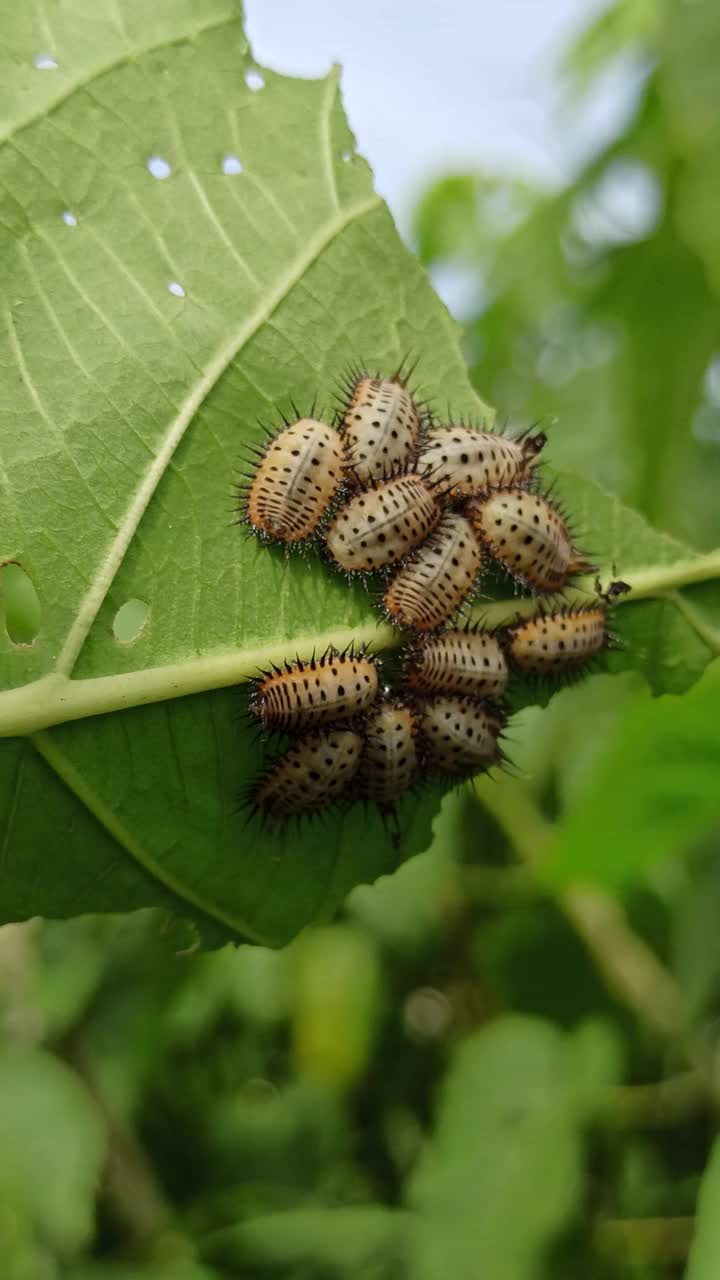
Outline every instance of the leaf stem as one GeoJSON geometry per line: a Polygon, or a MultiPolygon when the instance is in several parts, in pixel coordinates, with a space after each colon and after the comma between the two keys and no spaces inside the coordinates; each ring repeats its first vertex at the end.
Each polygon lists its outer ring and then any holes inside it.
{"type": "MultiPolygon", "coordinates": [[[[630,1009],[655,1031],[665,1036],[675,1037],[681,1033],[681,996],[673,978],[642,939],[631,928],[620,904],[596,887],[578,884],[562,893],[559,899],[561,907],[592,955],[607,984],[630,1009]]],[[[498,780],[480,779],[476,788],[482,802],[508,838],[519,858],[530,866],[538,866],[555,830],[539,811],[527,785],[502,778],[498,780]]]]}

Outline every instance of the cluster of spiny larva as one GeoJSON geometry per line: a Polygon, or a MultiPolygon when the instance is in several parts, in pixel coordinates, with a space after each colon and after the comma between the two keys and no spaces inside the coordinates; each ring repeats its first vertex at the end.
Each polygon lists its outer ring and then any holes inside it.
{"type": "Polygon", "coordinates": [[[504,702],[508,682],[513,676],[566,678],[584,670],[612,638],[608,617],[610,603],[625,585],[617,583],[587,606],[542,613],[495,631],[469,624],[415,637],[404,649],[399,688],[382,688],[380,663],[366,649],[328,650],[320,658],[297,659],[263,673],[254,685],[250,711],[265,731],[293,734],[291,744],[253,784],[249,796],[252,809],[270,822],[326,811],[331,805],[362,801],[374,803],[383,814],[391,814],[402,795],[422,782],[435,779],[455,783],[500,764],[504,758],[500,740],[507,718],[504,702]]]}
{"type": "Polygon", "coordinates": [[[546,436],[527,432],[513,438],[458,423],[439,427],[407,388],[407,376],[401,369],[388,380],[352,370],[343,389],[342,406],[333,426],[310,416],[290,422],[259,451],[240,493],[242,514],[251,530],[265,539],[299,545],[319,536],[331,560],[349,575],[390,574],[383,596],[384,611],[396,625],[428,633],[446,623],[468,600],[484,567],[491,561],[506,569],[520,586],[535,594],[561,591],[574,577],[593,568],[576,548],[563,514],[535,485],[533,473],[546,436]]]}
{"type": "Polygon", "coordinates": [[[271,669],[256,683],[251,709],[264,730],[292,734],[291,744],[250,788],[251,807],[265,819],[279,821],[361,799],[390,814],[400,796],[425,779],[437,777],[456,782],[502,762],[500,740],[507,718],[504,697],[511,676],[566,678],[580,673],[611,640],[607,614],[612,599],[628,587],[616,582],[585,607],[561,609],[547,600],[533,617],[496,632],[450,623],[476,587],[482,569],[491,562],[510,572],[517,586],[535,595],[558,596],[575,576],[593,569],[576,547],[563,514],[538,488],[535,469],[546,436],[527,432],[513,438],[462,424],[439,426],[409,390],[402,368],[389,379],[351,370],[334,424],[298,415],[258,451],[241,496],[243,518],[256,535],[290,545],[321,539],[327,556],[349,575],[385,574],[383,606],[391,621],[410,632],[399,688],[381,688],[378,661],[365,650],[337,652],[271,669]]]}

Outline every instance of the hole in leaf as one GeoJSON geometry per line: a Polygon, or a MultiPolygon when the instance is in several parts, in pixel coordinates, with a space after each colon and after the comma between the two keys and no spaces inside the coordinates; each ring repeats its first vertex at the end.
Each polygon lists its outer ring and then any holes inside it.
{"type": "Polygon", "coordinates": [[[177,281],[170,281],[167,286],[168,291],[174,296],[182,298],[186,296],[185,288],[177,281]]]}
{"type": "Polygon", "coordinates": [[[257,69],[250,69],[245,75],[245,80],[246,84],[251,91],[258,91],[264,87],[265,83],[263,75],[257,69]]]}
{"type": "Polygon", "coordinates": [[[350,162],[352,159],[352,152],[347,150],[342,152],[342,161],[346,163],[350,162]]]}
{"type": "Polygon", "coordinates": [[[33,60],[35,68],[41,70],[53,70],[58,68],[58,64],[56,60],[52,55],[46,53],[36,54],[33,60]]]}
{"type": "Polygon", "coordinates": [[[162,157],[158,155],[152,155],[147,162],[147,167],[152,176],[159,180],[163,180],[170,176],[171,172],[171,167],[167,161],[162,157]]]}
{"type": "Polygon", "coordinates": [[[62,219],[66,226],[71,227],[77,227],[77,219],[71,212],[66,210],[62,215],[62,219]]]}
{"type": "Polygon", "coordinates": [[[5,628],[10,641],[17,645],[31,645],[35,640],[39,632],[42,614],[42,608],[37,592],[31,579],[22,567],[15,562],[9,562],[2,566],[0,577],[0,597],[3,607],[5,628]]]}
{"type": "Polygon", "coordinates": [[[138,599],[130,599],[119,608],[115,615],[112,626],[113,637],[118,643],[127,644],[132,643],[138,636],[146,623],[149,613],[149,604],[138,599]]]}
{"type": "Polygon", "coordinates": [[[230,176],[241,174],[243,171],[243,165],[239,158],[235,154],[228,153],[223,157],[222,166],[222,171],[225,175],[230,176]]]}

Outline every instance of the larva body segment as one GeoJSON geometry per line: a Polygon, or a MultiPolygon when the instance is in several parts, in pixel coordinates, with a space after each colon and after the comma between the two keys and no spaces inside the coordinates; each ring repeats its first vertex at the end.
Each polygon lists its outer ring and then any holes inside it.
{"type": "Polygon", "coordinates": [[[512,486],[527,481],[546,438],[541,434],[524,436],[515,440],[497,434],[484,432],[461,426],[451,425],[429,433],[418,456],[417,469],[432,475],[433,479],[444,484],[453,496],[471,496],[485,493],[495,488],[512,486]]]}
{"type": "Polygon", "coordinates": [[[573,546],[570,533],[561,515],[544,496],[521,488],[512,488],[496,491],[483,498],[474,500],[467,507],[475,532],[491,555],[522,583],[538,591],[552,592],[561,590],[572,576],[594,569],[573,546]]]}
{"type": "Polygon", "coordinates": [[[250,705],[252,712],[266,731],[282,731],[307,730],[337,721],[346,721],[368,710],[377,698],[379,687],[377,662],[363,653],[341,652],[331,649],[320,657],[288,663],[265,674],[256,681],[250,705]]]}
{"type": "Polygon", "coordinates": [[[420,693],[451,693],[480,698],[502,698],[508,679],[508,664],[502,646],[496,634],[476,626],[448,629],[439,634],[420,637],[409,651],[404,668],[406,683],[420,693]]]}
{"type": "Polygon", "coordinates": [[[342,477],[342,444],[337,431],[323,422],[310,418],[304,418],[292,423],[272,439],[260,461],[250,482],[246,497],[246,519],[251,528],[261,535],[283,542],[301,542],[316,532],[328,506],[336,496],[342,477]]]}
{"type": "Polygon", "coordinates": [[[406,628],[424,632],[433,630],[447,620],[460,606],[472,590],[481,562],[481,550],[470,522],[460,514],[446,512],[435,531],[406,565],[402,566],[391,582],[384,596],[385,609],[396,624],[406,628]]]}
{"type": "Polygon", "coordinates": [[[366,723],[366,742],[359,774],[359,786],[363,795],[385,812],[391,811],[398,797],[412,786],[417,769],[416,724],[412,711],[400,701],[389,699],[372,712],[366,723]]]}
{"type": "Polygon", "coordinates": [[[579,609],[540,614],[508,629],[507,636],[508,656],[513,667],[520,673],[537,677],[554,676],[581,671],[609,642],[606,607],[600,604],[579,609]]]}
{"type": "Polygon", "coordinates": [[[443,775],[456,776],[465,775],[487,769],[500,762],[501,756],[498,740],[504,723],[498,711],[474,699],[458,696],[437,696],[424,701],[420,724],[426,751],[426,761],[430,770],[443,775]]]}
{"type": "Polygon", "coordinates": [[[277,821],[320,811],[341,798],[358,771],[364,741],[359,733],[345,728],[335,728],[322,731],[312,731],[300,737],[270,767],[255,786],[252,795],[253,807],[265,817],[277,821]]]}
{"type": "Polygon", "coordinates": [[[355,483],[364,484],[371,480],[379,480],[406,464],[416,448],[421,426],[421,416],[419,408],[399,378],[382,379],[361,375],[355,377],[350,384],[348,400],[344,408],[340,430],[345,449],[346,473],[355,483]]]}
{"type": "Polygon", "coordinates": [[[398,561],[426,538],[436,526],[440,516],[440,509],[433,493],[432,486],[418,475],[404,474],[374,484],[368,489],[356,494],[337,512],[326,532],[326,544],[331,555],[340,566],[349,571],[372,571],[398,561]]]}

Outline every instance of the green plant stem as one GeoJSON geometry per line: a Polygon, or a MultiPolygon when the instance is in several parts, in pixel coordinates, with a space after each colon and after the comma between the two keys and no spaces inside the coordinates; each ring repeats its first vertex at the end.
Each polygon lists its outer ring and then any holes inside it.
{"type": "MultiPolygon", "coordinates": [[[[261,667],[286,660],[289,641],[280,641],[268,646],[232,651],[141,670],[84,679],[73,679],[70,675],[53,672],[28,685],[0,693],[0,737],[22,736],[71,721],[235,685],[251,679],[261,667]]],[[[694,559],[629,573],[633,589],[628,597],[621,597],[621,603],[667,595],[715,655],[720,653],[720,635],[700,618],[696,610],[675,593],[679,587],[720,577],[720,549],[694,559]]],[[[331,644],[341,648],[348,643],[367,643],[377,650],[400,644],[402,634],[390,625],[372,623],[356,629],[340,628],[321,635],[293,640],[292,647],[302,654],[320,651],[331,644]]],[[[512,620],[520,612],[536,609],[535,601],[505,601],[485,604],[479,612],[488,625],[501,625],[512,620]]],[[[569,592],[568,599],[587,599],[587,592],[569,592]]]]}
{"type": "MultiPolygon", "coordinates": [[[[569,920],[590,951],[607,984],[620,1000],[656,1032],[675,1038],[681,1031],[681,997],[674,980],[647,945],[630,927],[621,905],[601,890],[588,885],[575,885],[560,895],[559,902],[569,920]]],[[[508,838],[518,857],[529,866],[538,866],[553,835],[553,828],[539,811],[527,786],[501,777],[497,782],[482,778],[476,786],[481,800],[508,838]]]]}

